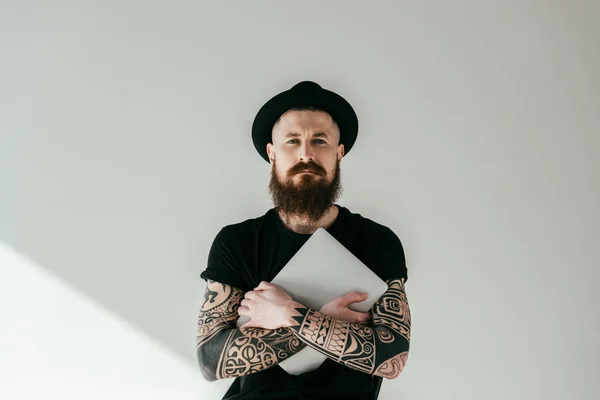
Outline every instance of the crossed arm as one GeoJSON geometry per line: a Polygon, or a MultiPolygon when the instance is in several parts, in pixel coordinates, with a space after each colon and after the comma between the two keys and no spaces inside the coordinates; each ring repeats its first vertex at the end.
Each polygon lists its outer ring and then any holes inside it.
{"type": "Polygon", "coordinates": [[[290,327],[303,342],[337,362],[362,372],[390,379],[396,378],[402,371],[407,361],[409,347],[411,323],[410,312],[404,288],[404,281],[398,280],[387,280],[388,289],[375,304],[372,309],[372,324],[367,326],[336,319],[306,307],[295,309],[302,315],[292,317],[297,323],[290,327]]]}
{"type": "Polygon", "coordinates": [[[410,312],[404,289],[404,280],[388,280],[388,289],[371,310],[373,323],[367,326],[336,319],[306,307],[295,309],[301,315],[293,317],[296,323],[289,327],[272,330],[259,328],[248,328],[236,329],[237,311],[244,294],[242,290],[209,280],[198,318],[197,353],[203,375],[209,381],[254,373],[273,366],[296,353],[307,345],[337,362],[359,371],[392,379],[399,375],[407,361],[411,326],[410,312]]]}
{"type": "Polygon", "coordinates": [[[239,317],[238,309],[245,293],[237,288],[209,280],[206,289],[203,303],[200,309],[197,326],[197,355],[203,376],[209,381],[240,376],[255,373],[273,366],[296,353],[306,346],[289,328],[280,328],[275,330],[259,328],[248,328],[236,329],[236,322],[239,317]]]}

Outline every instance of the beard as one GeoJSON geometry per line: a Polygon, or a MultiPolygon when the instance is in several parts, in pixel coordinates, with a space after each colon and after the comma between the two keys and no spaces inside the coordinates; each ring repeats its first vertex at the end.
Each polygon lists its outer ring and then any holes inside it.
{"type": "Polygon", "coordinates": [[[325,169],[313,162],[297,164],[287,171],[285,180],[280,180],[276,172],[276,165],[273,161],[269,188],[270,194],[275,206],[286,215],[293,216],[316,222],[324,215],[338,198],[342,191],[341,183],[340,160],[338,160],[332,181],[328,183],[325,169]],[[297,182],[292,181],[295,176],[304,170],[309,170],[314,174],[305,174],[300,176],[297,182]]]}

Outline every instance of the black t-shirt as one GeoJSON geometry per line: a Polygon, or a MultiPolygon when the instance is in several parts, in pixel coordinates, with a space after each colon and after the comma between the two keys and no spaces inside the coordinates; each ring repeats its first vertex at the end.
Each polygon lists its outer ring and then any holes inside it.
{"type": "MultiPolygon", "coordinates": [[[[199,275],[205,280],[209,279],[247,291],[253,290],[262,281],[270,282],[309,238],[311,234],[298,234],[288,229],[273,207],[262,216],[223,227],[216,236],[209,252],[207,268],[199,275]]],[[[299,375],[291,375],[277,365],[253,374],[237,377],[224,396],[223,400],[308,399],[372,399],[383,378],[352,369],[327,358],[318,369],[299,375]]],[[[342,206],[336,204],[340,213],[327,231],[383,280],[408,278],[403,247],[397,235],[387,227],[355,213],[342,206]]]]}

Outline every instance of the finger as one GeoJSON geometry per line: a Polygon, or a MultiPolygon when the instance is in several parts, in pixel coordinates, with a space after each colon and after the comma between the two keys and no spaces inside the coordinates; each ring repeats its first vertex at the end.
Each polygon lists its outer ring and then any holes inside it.
{"type": "Polygon", "coordinates": [[[372,316],[370,312],[364,312],[366,313],[362,313],[362,322],[365,323],[370,323],[372,320],[372,316]]]}
{"type": "Polygon", "coordinates": [[[249,308],[245,306],[240,306],[238,309],[238,313],[240,316],[244,316],[248,315],[249,311],[249,308]]]}
{"type": "Polygon", "coordinates": [[[245,307],[245,308],[249,309],[249,308],[252,304],[252,300],[248,299],[243,299],[240,303],[240,305],[245,307]]]}
{"type": "Polygon", "coordinates": [[[266,281],[261,281],[260,283],[255,290],[263,290],[272,289],[276,287],[276,285],[266,281]]]}
{"type": "Polygon", "coordinates": [[[367,293],[355,292],[350,292],[340,297],[338,301],[340,305],[348,305],[352,303],[358,302],[362,302],[368,298],[368,294],[367,293]]]}
{"type": "Polygon", "coordinates": [[[371,317],[370,313],[368,312],[358,312],[349,310],[347,314],[346,315],[349,320],[356,321],[356,323],[366,323],[370,321],[371,317]]]}
{"type": "Polygon", "coordinates": [[[257,297],[258,293],[255,291],[248,291],[250,292],[246,292],[244,296],[246,299],[255,300],[257,297]]]}

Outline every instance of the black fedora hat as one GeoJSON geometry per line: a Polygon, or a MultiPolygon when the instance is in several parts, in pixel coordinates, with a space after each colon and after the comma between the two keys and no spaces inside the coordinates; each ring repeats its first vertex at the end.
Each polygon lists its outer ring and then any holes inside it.
{"type": "Polygon", "coordinates": [[[269,163],[269,159],[266,148],[267,144],[272,142],[272,128],[281,115],[293,107],[312,106],[322,109],[331,115],[332,119],[337,123],[340,131],[340,144],[344,144],[345,154],[349,152],[356,140],[358,132],[358,118],[352,106],[341,96],[329,90],[323,88],[317,83],[310,81],[302,81],[291,88],[274,96],[262,106],[255,117],[252,127],[252,137],[254,145],[259,154],[269,163]]]}

